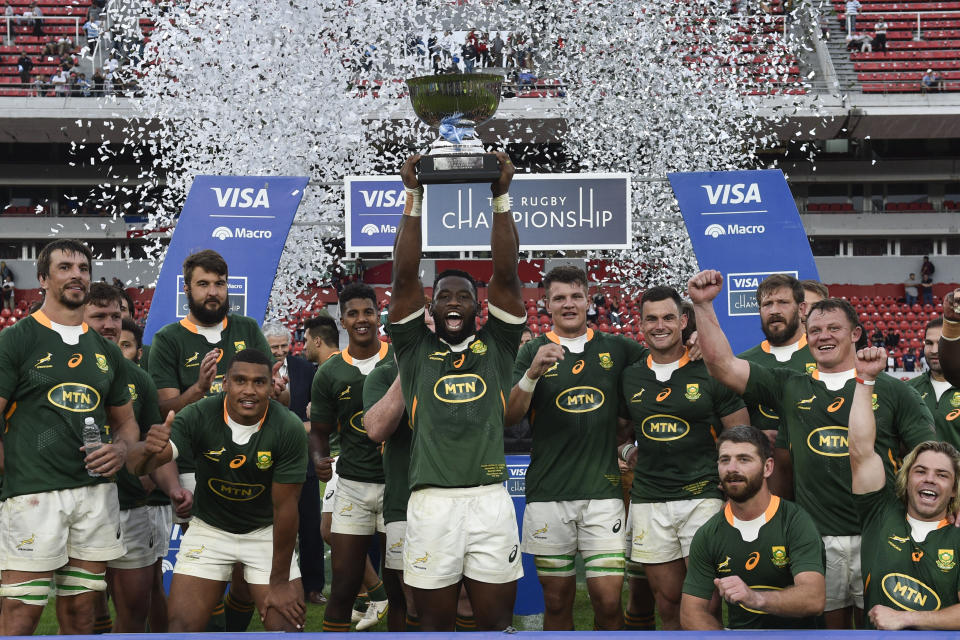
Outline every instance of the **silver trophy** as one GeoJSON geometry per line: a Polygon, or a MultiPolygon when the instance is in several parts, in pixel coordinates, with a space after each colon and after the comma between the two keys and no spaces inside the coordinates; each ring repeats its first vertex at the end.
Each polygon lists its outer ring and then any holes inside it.
{"type": "Polygon", "coordinates": [[[495,74],[451,74],[419,77],[406,80],[414,112],[425,124],[439,130],[440,137],[431,145],[429,154],[422,156],[417,166],[419,183],[423,184],[491,182],[501,174],[495,154],[484,152],[481,141],[476,137],[475,128],[492,118],[499,104],[503,77],[495,74]]]}

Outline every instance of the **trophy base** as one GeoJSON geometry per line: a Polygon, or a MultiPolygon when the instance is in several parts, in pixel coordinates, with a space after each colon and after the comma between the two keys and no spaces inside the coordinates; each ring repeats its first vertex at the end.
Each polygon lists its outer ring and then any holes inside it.
{"type": "Polygon", "coordinates": [[[501,175],[497,157],[491,153],[450,153],[438,155],[424,155],[417,164],[418,180],[422,184],[481,183],[490,183],[501,175]]]}

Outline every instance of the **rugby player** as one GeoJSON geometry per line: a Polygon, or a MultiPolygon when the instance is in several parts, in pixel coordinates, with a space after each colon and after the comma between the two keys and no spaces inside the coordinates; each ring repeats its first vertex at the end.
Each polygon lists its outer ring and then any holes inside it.
{"type": "Polygon", "coordinates": [[[717,630],[723,628],[722,620],[710,612],[713,593],[718,592],[729,604],[728,629],[816,628],[816,617],[822,613],[825,602],[824,559],[823,545],[812,519],[802,508],[771,493],[767,483],[773,472],[773,448],[765,434],[756,427],[740,425],[725,429],[717,439],[718,458],[717,463],[722,489],[728,500],[725,507],[698,530],[693,539],[681,605],[681,624],[685,630],[717,630]]]}
{"type": "MultiPolygon", "coordinates": [[[[827,287],[819,281],[811,279],[806,279],[800,281],[804,294],[805,310],[809,310],[814,303],[829,297],[829,291],[827,287]]],[[[805,322],[806,313],[801,313],[801,322],[805,322]]]]}
{"type": "MultiPolygon", "coordinates": [[[[380,452],[376,444],[367,437],[363,424],[363,387],[365,378],[377,366],[392,360],[393,354],[388,344],[379,340],[378,331],[380,325],[375,291],[367,285],[353,282],[340,292],[341,325],[347,333],[349,342],[346,350],[334,355],[321,365],[314,378],[311,395],[310,451],[319,479],[327,482],[332,476],[330,436],[335,430],[339,433],[341,451],[336,461],[337,480],[333,501],[330,541],[332,552],[332,582],[329,600],[324,613],[323,630],[328,631],[348,631],[350,626],[352,605],[363,583],[367,562],[367,551],[374,536],[384,532],[383,511],[384,474],[380,452]]],[[[371,604],[378,621],[387,613],[386,594],[371,594],[371,604]]],[[[373,590],[383,589],[378,584],[373,590]]]]}
{"type": "Polygon", "coordinates": [[[626,515],[619,489],[619,471],[616,455],[620,373],[646,353],[636,341],[588,329],[586,314],[589,303],[587,273],[575,266],[558,266],[543,278],[547,309],[552,318],[553,330],[526,343],[517,356],[505,422],[514,425],[530,412],[532,429],[531,463],[526,474],[526,506],[524,514],[522,552],[533,554],[545,600],[544,630],[572,630],[576,581],[575,556],[579,551],[585,563],[587,585],[598,630],[619,630],[624,624],[621,600],[624,566],[624,540],[626,515]]]}
{"type": "Polygon", "coordinates": [[[946,380],[939,358],[939,349],[941,334],[943,330],[943,318],[935,318],[926,325],[924,340],[924,357],[930,370],[910,379],[907,383],[918,392],[933,415],[938,439],[960,447],[960,422],[956,422],[960,414],[960,389],[946,380]]]}
{"type": "Polygon", "coordinates": [[[960,387],[960,288],[947,294],[943,302],[943,327],[939,347],[940,365],[945,379],[955,386],[960,387]]]}
{"type": "Polygon", "coordinates": [[[294,553],[298,524],[298,497],[306,474],[307,438],[301,419],[272,398],[272,361],[265,353],[251,347],[236,353],[225,368],[222,392],[188,405],[175,415],[171,410],[163,423],[151,426],[145,441],[133,445],[127,463],[128,469],[140,475],[178,457],[181,451],[192,450],[196,462],[197,484],[193,519],[182,540],[174,570],[169,603],[170,633],[202,632],[238,563],[267,631],[290,631],[302,629],[305,612],[297,562],[294,553]]]}
{"type": "Polygon", "coordinates": [[[8,636],[31,635],[37,626],[52,587],[56,589],[59,629],[64,634],[91,634],[94,629],[94,615],[97,593],[105,590],[106,562],[124,555],[116,484],[111,479],[122,467],[129,447],[139,438],[123,357],[116,345],[91,330],[82,320],[90,286],[91,252],[82,242],[64,239],[48,243],[37,258],[37,276],[45,295],[39,310],[0,333],[0,411],[6,421],[0,458],[4,461],[2,496],[4,501],[0,516],[0,554],[3,558],[0,621],[0,634],[8,636]],[[90,416],[99,428],[104,445],[87,454],[83,446],[84,420],[90,416]]]}
{"type": "Polygon", "coordinates": [[[646,290],[641,298],[641,324],[650,355],[626,368],[621,375],[621,393],[634,428],[636,444],[628,443],[621,447],[620,455],[633,466],[634,480],[631,495],[631,560],[642,563],[655,598],[664,631],[680,629],[679,613],[686,562],[694,532],[723,507],[718,486],[715,439],[725,427],[748,423],[748,413],[742,400],[710,376],[703,362],[691,360],[681,338],[688,317],[681,312],[682,300],[674,288],[659,286],[646,290]]]}
{"type": "Polygon", "coordinates": [[[393,293],[389,313],[389,332],[395,346],[403,396],[416,435],[411,444],[410,479],[411,492],[407,512],[407,528],[404,544],[404,581],[413,587],[416,607],[424,631],[453,631],[461,580],[465,582],[479,630],[502,630],[511,625],[517,581],[523,574],[514,506],[504,486],[506,467],[503,444],[504,412],[525,316],[517,267],[519,240],[510,210],[508,190],[515,168],[506,153],[496,152],[501,174],[492,184],[491,243],[493,271],[488,291],[489,317],[482,330],[475,329],[478,301],[475,283],[468,273],[456,271],[441,272],[435,277],[431,310],[436,324],[436,335],[423,325],[423,289],[420,279],[422,189],[414,172],[419,155],[409,157],[400,172],[408,194],[405,209],[395,240],[393,293]]]}
{"type": "MultiPolygon", "coordinates": [[[[807,317],[807,337],[818,370],[811,375],[782,368],[769,368],[734,357],[718,322],[711,303],[722,289],[721,273],[707,270],[689,280],[689,292],[697,310],[701,349],[710,372],[720,381],[738,393],[751,392],[781,417],[780,431],[792,455],[795,501],[813,517],[826,547],[826,598],[825,617],[828,628],[849,628],[854,606],[862,615],[863,585],[860,568],[860,524],[855,515],[850,485],[847,439],[847,427],[851,401],[856,385],[856,354],[854,347],[861,334],[854,308],[842,299],[829,298],[814,304],[807,317]]],[[[934,437],[933,418],[919,396],[904,383],[885,374],[877,378],[874,406],[878,423],[876,449],[883,459],[887,474],[892,478],[901,443],[911,448],[934,437]]]]}
{"type": "Polygon", "coordinates": [[[868,615],[868,627],[887,630],[910,629],[960,629],[960,570],[957,566],[957,552],[960,547],[960,531],[947,523],[947,514],[957,514],[959,508],[960,454],[950,443],[929,441],[916,445],[905,458],[893,482],[888,476],[883,459],[876,449],[877,430],[872,398],[883,375],[887,357],[884,348],[870,347],[857,353],[857,385],[851,404],[849,427],[849,461],[852,472],[853,501],[862,524],[862,567],[866,584],[864,601],[868,615]]]}

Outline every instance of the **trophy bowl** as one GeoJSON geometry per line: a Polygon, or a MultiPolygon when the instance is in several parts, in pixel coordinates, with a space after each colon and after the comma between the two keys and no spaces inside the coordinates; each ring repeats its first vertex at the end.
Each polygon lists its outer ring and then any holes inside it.
{"type": "Polygon", "coordinates": [[[418,118],[429,126],[439,130],[440,138],[431,145],[429,154],[423,155],[418,165],[418,178],[421,184],[447,183],[488,182],[499,177],[499,166],[495,155],[483,152],[482,144],[476,136],[475,129],[492,118],[499,104],[503,77],[495,74],[449,74],[413,78],[406,80],[413,109],[418,118]]]}

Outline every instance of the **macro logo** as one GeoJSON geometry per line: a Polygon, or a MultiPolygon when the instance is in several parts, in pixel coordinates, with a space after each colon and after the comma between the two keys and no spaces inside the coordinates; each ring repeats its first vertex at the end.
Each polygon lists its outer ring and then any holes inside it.
{"type": "Polygon", "coordinates": [[[233,482],[217,478],[210,478],[208,481],[208,487],[217,495],[227,500],[234,501],[247,501],[254,500],[265,491],[265,486],[261,484],[250,484],[233,482]]]}
{"type": "Polygon", "coordinates": [[[585,413],[597,410],[603,406],[605,397],[602,391],[596,388],[588,386],[579,386],[563,390],[556,398],[555,403],[557,407],[563,411],[571,413],[585,413]]]}
{"type": "Polygon", "coordinates": [[[487,390],[487,386],[483,378],[476,374],[458,374],[444,376],[437,381],[434,387],[434,396],[442,402],[451,403],[464,403],[476,400],[484,396],[487,390]]]}
{"type": "Polygon", "coordinates": [[[78,413],[90,412],[97,408],[100,402],[100,395],[97,390],[88,385],[76,383],[61,383],[50,389],[47,395],[49,402],[59,408],[78,413]]]}
{"type": "Polygon", "coordinates": [[[882,591],[892,603],[901,609],[911,611],[928,611],[939,610],[941,606],[940,598],[934,590],[913,577],[900,573],[889,573],[882,578],[881,585],[882,591]]]}
{"type": "Polygon", "coordinates": [[[375,234],[379,233],[379,228],[375,225],[371,223],[367,223],[362,227],[361,231],[364,235],[371,236],[375,235],[375,234]]]}
{"type": "Polygon", "coordinates": [[[682,419],[671,415],[663,414],[657,414],[646,417],[641,424],[641,431],[646,438],[657,441],[668,441],[677,440],[687,435],[690,431],[690,427],[689,423],[682,419]]]}
{"type": "Polygon", "coordinates": [[[820,455],[831,457],[845,457],[849,455],[848,448],[848,431],[847,427],[839,426],[827,426],[812,430],[807,438],[808,447],[814,452],[820,455]]]}
{"type": "Polygon", "coordinates": [[[712,238],[717,238],[723,235],[726,235],[726,232],[723,226],[719,224],[713,223],[706,227],[704,235],[714,237],[712,238]]]}
{"type": "Polygon", "coordinates": [[[225,240],[233,237],[233,232],[227,227],[223,226],[219,226],[213,230],[211,236],[220,240],[225,240]]]}

